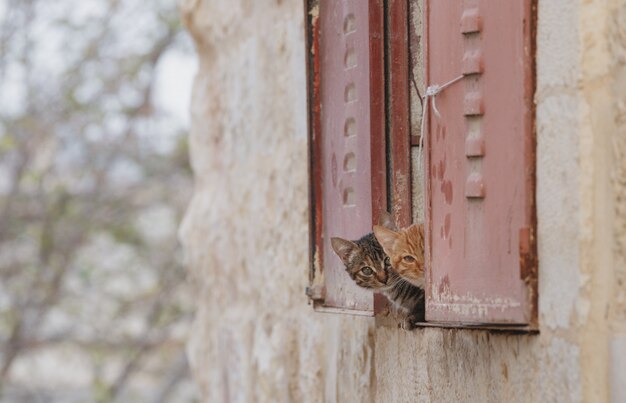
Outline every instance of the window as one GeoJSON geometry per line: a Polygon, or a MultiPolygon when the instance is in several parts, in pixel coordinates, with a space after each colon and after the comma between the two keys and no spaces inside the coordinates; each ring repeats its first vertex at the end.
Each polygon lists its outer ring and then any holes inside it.
{"type": "Polygon", "coordinates": [[[490,326],[530,330],[536,328],[537,286],[534,190],[535,183],[533,95],[533,0],[516,2],[484,1],[424,0],[424,36],[410,35],[409,11],[416,8],[417,1],[373,1],[341,0],[329,2],[308,0],[309,138],[311,214],[311,256],[310,285],[307,292],[317,310],[373,315],[385,311],[385,298],[355,286],[330,248],[330,237],[338,235],[354,239],[370,231],[382,211],[393,211],[400,227],[412,223],[412,203],[419,189],[411,189],[411,149],[416,147],[421,111],[410,110],[411,60],[417,49],[424,49],[425,84],[438,85],[453,81],[446,89],[425,101],[426,117],[424,138],[426,255],[426,322],[440,326],[490,326]]]}

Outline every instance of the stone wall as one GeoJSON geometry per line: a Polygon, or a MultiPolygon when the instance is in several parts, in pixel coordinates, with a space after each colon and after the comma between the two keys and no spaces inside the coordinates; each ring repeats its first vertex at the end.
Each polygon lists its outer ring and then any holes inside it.
{"type": "Polygon", "coordinates": [[[612,169],[610,176],[614,198],[615,220],[611,223],[613,232],[616,275],[612,315],[612,325],[626,336],[626,197],[626,2],[622,2],[620,5],[611,10],[611,20],[610,32],[612,40],[609,45],[612,60],[609,85],[612,98],[611,107],[615,117],[615,126],[612,131],[609,146],[614,149],[612,169]]]}
{"type": "Polygon", "coordinates": [[[372,395],[373,351],[371,319],[314,315],[303,291],[307,283],[308,238],[306,128],[303,9],[301,2],[211,0],[182,3],[184,16],[197,45],[200,63],[192,101],[191,157],[196,179],[196,192],[181,230],[193,281],[198,289],[198,311],[189,346],[189,356],[203,396],[207,402],[281,401],[319,402],[332,395],[339,401],[368,401],[372,395]]]}
{"type": "Polygon", "coordinates": [[[192,104],[191,156],[196,179],[195,195],[181,229],[192,280],[196,286],[198,310],[189,346],[191,364],[205,401],[387,402],[609,401],[609,347],[624,331],[626,233],[625,114],[626,73],[624,67],[624,4],[617,0],[581,4],[567,0],[539,1],[537,65],[537,195],[540,274],[539,288],[540,336],[508,335],[466,330],[420,329],[411,332],[375,325],[375,319],[314,313],[306,300],[308,244],[307,215],[306,107],[302,2],[295,0],[185,0],[181,8],[186,23],[196,42],[200,63],[192,104]]]}
{"type": "Polygon", "coordinates": [[[609,353],[610,359],[609,371],[611,372],[612,389],[612,396],[615,402],[626,401],[626,387],[622,386],[626,383],[626,324],[626,1],[612,1],[609,16],[609,39],[608,47],[612,62],[609,66],[609,92],[612,99],[610,110],[614,117],[615,126],[611,131],[607,146],[613,149],[613,154],[608,156],[611,162],[608,178],[611,182],[612,199],[613,205],[608,207],[613,209],[615,214],[614,220],[605,223],[612,232],[607,238],[614,240],[610,244],[614,254],[613,266],[615,270],[612,285],[612,296],[610,304],[609,323],[611,335],[611,341],[609,353]]]}

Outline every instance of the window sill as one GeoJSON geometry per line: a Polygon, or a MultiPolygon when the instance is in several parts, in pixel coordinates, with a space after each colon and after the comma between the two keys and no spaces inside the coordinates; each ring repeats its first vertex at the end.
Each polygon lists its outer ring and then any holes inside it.
{"type": "MultiPolygon", "coordinates": [[[[434,328],[457,329],[483,331],[487,331],[491,333],[522,334],[539,334],[539,329],[537,328],[526,325],[522,326],[518,325],[509,325],[503,324],[499,325],[489,324],[463,323],[443,322],[420,322],[415,324],[416,328],[411,331],[421,328],[434,328]]],[[[376,327],[396,328],[401,329],[401,320],[397,317],[391,314],[380,314],[375,316],[376,327]]]]}

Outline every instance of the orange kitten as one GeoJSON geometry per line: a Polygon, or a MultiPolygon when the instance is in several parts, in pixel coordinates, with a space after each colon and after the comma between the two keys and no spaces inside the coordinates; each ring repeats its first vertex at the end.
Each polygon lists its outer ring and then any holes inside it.
{"type": "Polygon", "coordinates": [[[414,285],[423,288],[424,286],[424,228],[423,224],[414,224],[397,232],[381,226],[374,226],[374,234],[388,256],[389,256],[391,265],[398,274],[414,285]]]}

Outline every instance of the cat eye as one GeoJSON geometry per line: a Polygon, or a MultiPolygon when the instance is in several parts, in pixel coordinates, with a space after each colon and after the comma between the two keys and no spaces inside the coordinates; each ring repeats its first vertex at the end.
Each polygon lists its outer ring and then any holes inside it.
{"type": "Polygon", "coordinates": [[[415,258],[414,257],[410,255],[407,255],[403,257],[403,260],[408,263],[412,263],[415,262],[415,258]]]}
{"type": "Polygon", "coordinates": [[[369,276],[373,274],[373,270],[369,267],[366,266],[362,268],[361,271],[364,275],[369,276]]]}

